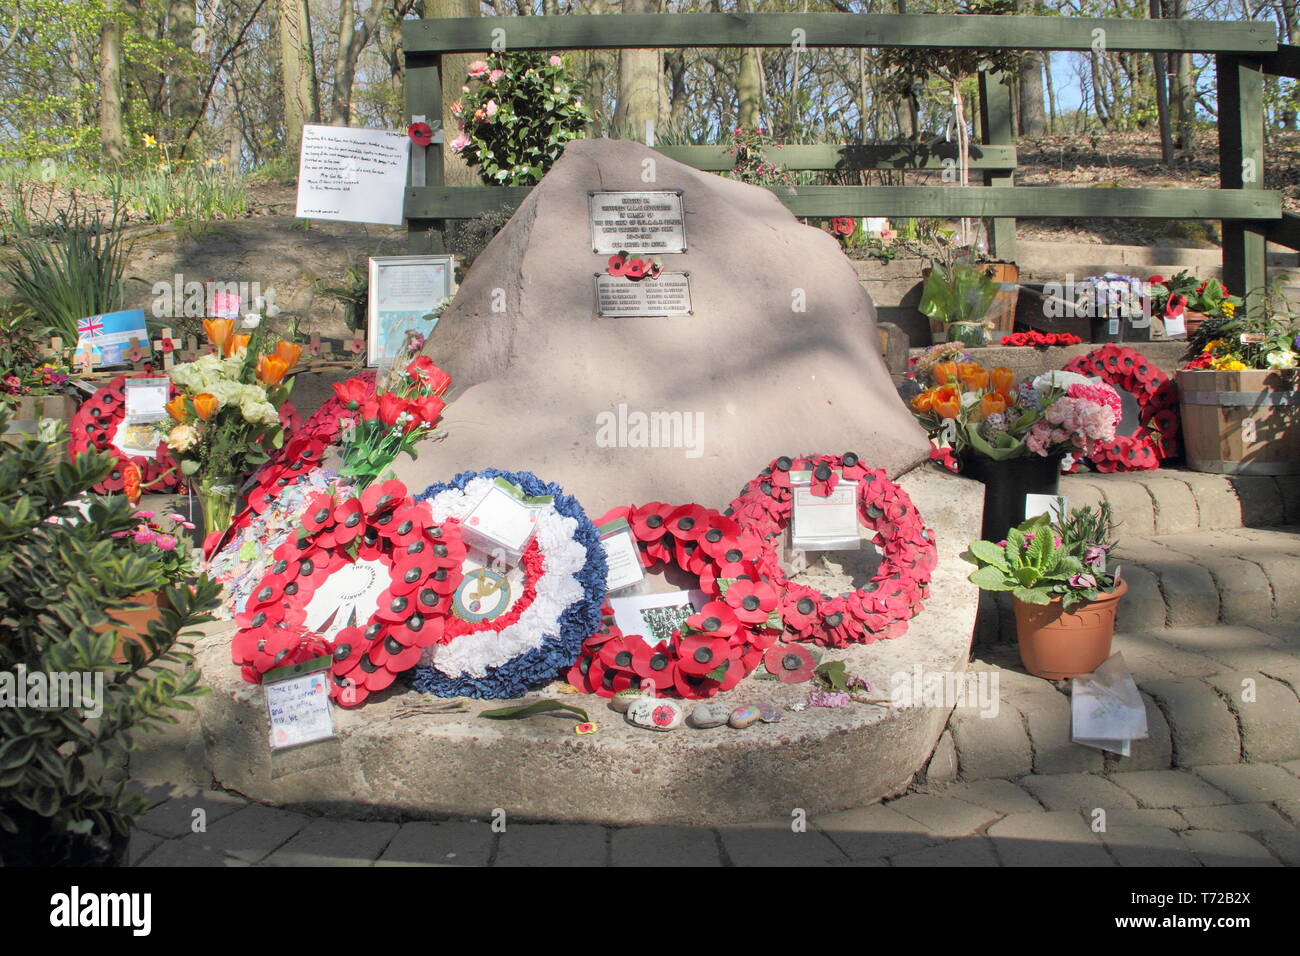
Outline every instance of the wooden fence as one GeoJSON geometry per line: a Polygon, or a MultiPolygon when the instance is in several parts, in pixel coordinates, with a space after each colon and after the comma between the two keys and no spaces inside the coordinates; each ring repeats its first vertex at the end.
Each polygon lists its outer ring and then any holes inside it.
{"type": "MultiPolygon", "coordinates": [[[[1251,291],[1264,288],[1266,240],[1300,250],[1300,217],[1282,212],[1280,193],[1264,188],[1263,76],[1300,77],[1300,47],[1278,44],[1274,25],[1264,22],[976,16],[972,15],[774,14],[634,14],[413,20],[403,24],[407,108],[410,118],[436,123],[442,116],[442,55],[492,50],[541,51],[716,47],[788,47],[796,40],[815,48],[910,47],[1060,51],[1121,50],[1215,55],[1218,81],[1220,188],[1214,189],[1015,187],[1016,154],[1012,136],[1010,90],[993,75],[979,76],[979,143],[972,145],[970,167],[986,174],[984,184],[968,186],[776,186],[768,188],[797,216],[983,217],[991,219],[990,253],[1014,260],[1016,218],[1085,217],[1221,220],[1223,227],[1224,278],[1230,289],[1251,291]]],[[[469,218],[523,200],[530,187],[446,187],[439,147],[416,152],[405,207],[413,247],[429,248],[428,230],[441,230],[444,220],[469,218]]],[[[910,143],[863,146],[783,146],[777,155],[790,169],[861,170],[940,167],[949,155],[910,143]]],[[[723,171],[735,161],[722,146],[662,146],[657,151],[700,169],[723,171]]]]}

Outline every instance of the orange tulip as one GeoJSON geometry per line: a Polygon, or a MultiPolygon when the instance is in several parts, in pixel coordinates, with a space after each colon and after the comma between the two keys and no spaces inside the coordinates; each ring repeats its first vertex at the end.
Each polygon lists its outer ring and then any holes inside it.
{"type": "Polygon", "coordinates": [[[219,405],[218,400],[215,395],[208,393],[201,393],[194,396],[192,400],[196,413],[201,420],[206,421],[210,420],[216,415],[219,405]]]}
{"type": "Polygon", "coordinates": [[[258,380],[269,387],[276,387],[282,382],[289,367],[289,362],[275,354],[268,354],[259,356],[256,367],[256,376],[258,380]]]}
{"type": "Polygon", "coordinates": [[[949,386],[940,388],[935,393],[933,403],[933,411],[944,419],[956,419],[961,409],[960,394],[957,389],[949,386]]]}
{"type": "Polygon", "coordinates": [[[928,389],[913,397],[910,404],[914,410],[923,414],[931,411],[933,407],[935,389],[928,389]]]}
{"type": "Polygon", "coordinates": [[[985,394],[981,400],[981,410],[984,417],[988,416],[995,413],[1004,413],[1007,407],[1007,403],[997,392],[985,394]]]}
{"type": "Polygon", "coordinates": [[[187,417],[184,398],[182,395],[177,397],[166,403],[165,407],[171,417],[178,423],[184,423],[187,417]]]}
{"type": "Polygon", "coordinates": [[[1013,370],[1004,366],[997,366],[991,370],[991,376],[992,384],[994,389],[1005,394],[1010,390],[1014,383],[1015,379],[1015,374],[1013,370]]]}
{"type": "Polygon", "coordinates": [[[966,389],[973,391],[982,391],[988,387],[990,374],[987,370],[977,367],[968,374],[962,377],[962,383],[966,389]]]}
{"type": "Polygon", "coordinates": [[[286,362],[286,367],[291,368],[297,363],[303,351],[301,346],[280,339],[276,344],[273,354],[286,362]]]}
{"type": "Polygon", "coordinates": [[[230,339],[234,328],[234,319],[219,318],[217,319],[203,319],[203,326],[208,339],[216,349],[223,350],[230,339]]]}
{"type": "Polygon", "coordinates": [[[937,363],[933,367],[932,374],[936,382],[941,385],[956,380],[958,371],[956,363],[951,361],[946,361],[937,363]]]}
{"type": "Polygon", "coordinates": [[[957,376],[960,380],[964,380],[974,374],[985,370],[978,362],[964,362],[957,365],[957,376]]]}
{"type": "Polygon", "coordinates": [[[245,350],[251,338],[251,334],[235,334],[230,336],[223,349],[223,354],[226,358],[242,354],[245,350]]]}

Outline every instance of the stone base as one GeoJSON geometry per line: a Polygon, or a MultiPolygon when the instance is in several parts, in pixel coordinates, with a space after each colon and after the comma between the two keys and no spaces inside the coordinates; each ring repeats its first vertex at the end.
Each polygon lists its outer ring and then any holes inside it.
{"type": "MultiPolygon", "coordinates": [[[[229,658],[230,624],[211,626],[196,647],[197,662],[212,693],[197,701],[207,767],[217,785],[259,801],[339,816],[368,818],[487,817],[500,808],[512,819],[637,824],[713,825],[788,816],[797,807],[812,815],[858,806],[902,792],[927,761],[947,721],[951,706],[899,709],[863,704],[785,713],[782,722],[745,729],[683,730],[662,734],[632,728],[599,697],[557,694],[563,702],[584,707],[600,728],[595,735],[576,736],[570,717],[541,717],[499,723],[476,715],[505,703],[470,701],[467,712],[449,715],[412,712],[427,698],[396,686],[353,711],[335,709],[336,739],[275,754],[267,752],[268,725],[261,688],[244,683],[229,658]]],[[[982,485],[923,466],[900,481],[935,533],[940,554],[929,603],[903,637],[838,652],[886,698],[895,682],[922,673],[966,670],[978,591],[964,579],[971,568],[957,557],[980,528],[982,485]]],[[[737,704],[767,699],[783,704],[806,698],[809,687],[749,679],[723,697],[737,704]]]]}

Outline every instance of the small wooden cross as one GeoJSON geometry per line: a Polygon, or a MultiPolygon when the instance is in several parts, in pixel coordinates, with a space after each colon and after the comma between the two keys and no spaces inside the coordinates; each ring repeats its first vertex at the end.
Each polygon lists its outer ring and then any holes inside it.
{"type": "Polygon", "coordinates": [[[313,334],[308,345],[308,352],[315,358],[320,358],[322,350],[322,344],[318,334],[313,334]]]}
{"type": "Polygon", "coordinates": [[[165,372],[170,372],[174,364],[173,353],[177,344],[172,337],[172,330],[168,327],[161,329],[160,338],[153,342],[154,349],[159,352],[162,358],[162,367],[165,372]]]}
{"type": "Polygon", "coordinates": [[[364,338],[358,336],[353,338],[346,348],[354,354],[360,354],[365,351],[366,344],[364,338]]]}
{"type": "Polygon", "coordinates": [[[133,337],[130,341],[130,348],[124,353],[124,357],[133,365],[137,365],[142,362],[148,353],[145,349],[141,347],[139,340],[133,337]]]}
{"type": "Polygon", "coordinates": [[[74,357],[77,364],[81,366],[82,371],[81,374],[87,376],[92,375],[96,359],[92,346],[86,343],[79,347],[74,357]]]}

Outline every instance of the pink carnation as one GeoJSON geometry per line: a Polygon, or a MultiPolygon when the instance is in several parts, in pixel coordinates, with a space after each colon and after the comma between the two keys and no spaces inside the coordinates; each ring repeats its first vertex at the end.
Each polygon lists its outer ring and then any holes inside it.
{"type": "Polygon", "coordinates": [[[1118,394],[1112,386],[1103,383],[1095,384],[1076,384],[1069,386],[1067,393],[1068,397],[1082,399],[1111,408],[1118,420],[1122,415],[1122,405],[1118,394]]]}
{"type": "Polygon", "coordinates": [[[477,60],[470,63],[468,69],[468,76],[472,78],[481,76],[489,72],[489,68],[486,62],[482,60],[477,60]]]}

